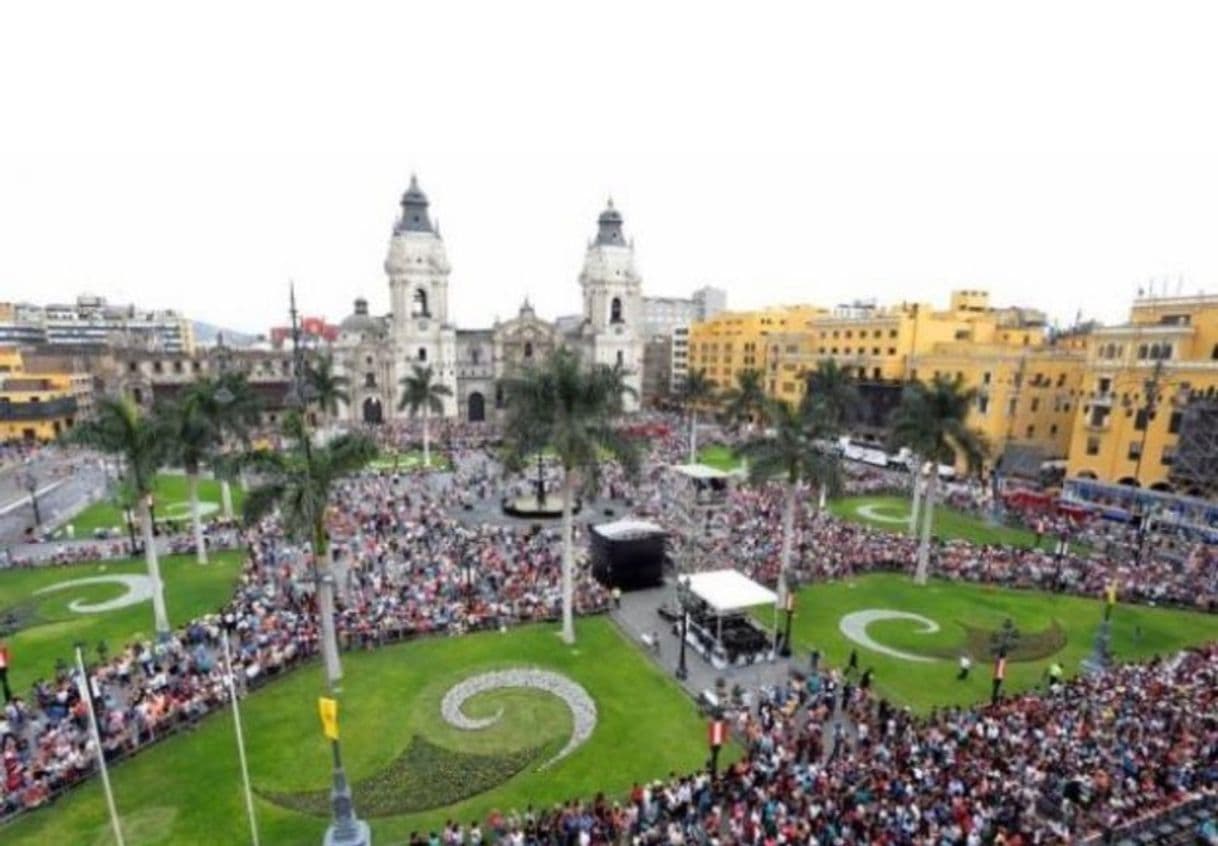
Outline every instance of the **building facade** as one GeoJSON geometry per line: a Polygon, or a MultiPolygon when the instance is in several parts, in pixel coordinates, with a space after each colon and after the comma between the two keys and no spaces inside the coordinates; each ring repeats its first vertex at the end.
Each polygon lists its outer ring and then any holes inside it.
{"type": "Polygon", "coordinates": [[[1183,297],[1146,297],[1135,300],[1126,324],[1095,329],[1088,338],[1081,404],[1072,428],[1067,475],[1110,483],[1210,496],[1218,492],[1218,368],[1218,295],[1183,297]]]}
{"type": "Polygon", "coordinates": [[[44,307],[20,303],[0,303],[0,343],[45,344],[60,347],[104,346],[128,347],[160,352],[192,354],[196,348],[192,322],[172,310],[143,310],[131,305],[110,305],[104,298],[82,295],[72,304],[51,304],[44,307]]]}
{"type": "Polygon", "coordinates": [[[79,411],[75,392],[78,388],[71,373],[43,373],[27,369],[21,350],[14,347],[0,347],[0,442],[15,441],[52,441],[70,429],[77,423],[79,411]]]}
{"type": "MultiPolygon", "coordinates": [[[[416,366],[431,368],[434,380],[448,387],[452,395],[444,400],[444,415],[474,422],[489,419],[504,407],[500,381],[539,361],[560,345],[579,351],[585,362],[621,367],[628,385],[641,394],[644,362],[643,349],[641,279],[635,266],[633,244],[624,237],[622,216],[610,203],[598,219],[596,236],[588,244],[579,281],[583,309],[578,317],[550,322],[539,317],[527,300],[514,317],[484,329],[459,329],[448,313],[451,269],[442,236],[430,219],[428,199],[413,176],[392,233],[385,267],[392,311],[386,316],[371,316],[366,299],[356,300],[354,312],[340,323],[334,347],[336,369],[348,376],[353,387],[351,403],[339,412],[349,420],[376,423],[409,414],[399,409],[401,380],[416,366]]],[[[638,404],[637,398],[628,398],[628,411],[638,404]]]]}

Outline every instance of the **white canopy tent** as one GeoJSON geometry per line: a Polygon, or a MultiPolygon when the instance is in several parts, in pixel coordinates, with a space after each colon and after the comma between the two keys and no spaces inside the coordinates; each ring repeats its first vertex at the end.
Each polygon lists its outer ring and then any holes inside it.
{"type": "MultiPolygon", "coordinates": [[[[713,627],[700,629],[714,638],[715,649],[701,652],[718,670],[728,666],[731,660],[723,648],[723,633],[724,621],[738,615],[747,617],[748,609],[768,604],[772,609],[773,631],[777,633],[777,594],[732,568],[679,576],[680,581],[686,584],[690,593],[705,605],[713,617],[713,627]]],[[[699,648],[696,635],[694,637],[695,648],[699,648]]],[[[770,659],[774,656],[771,650],[770,659]]]]}
{"type": "Polygon", "coordinates": [[[730,478],[732,474],[704,464],[683,464],[681,465],[671,465],[671,469],[678,474],[697,480],[724,480],[730,478]]]}
{"type": "Polygon", "coordinates": [[[741,612],[749,608],[766,604],[776,604],[778,599],[777,594],[759,583],[732,569],[696,573],[680,577],[687,583],[691,593],[700,599],[719,616],[741,612]]]}

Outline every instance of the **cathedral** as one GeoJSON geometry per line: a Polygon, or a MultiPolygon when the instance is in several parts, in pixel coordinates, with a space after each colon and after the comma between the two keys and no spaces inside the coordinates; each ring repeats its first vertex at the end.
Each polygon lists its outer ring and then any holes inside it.
{"type": "Polygon", "coordinates": [[[363,298],[355,300],[354,313],[343,320],[334,346],[335,368],[349,378],[350,404],[339,413],[352,421],[377,423],[409,414],[399,410],[400,382],[417,365],[431,367],[434,380],[448,386],[452,396],[445,398],[445,416],[476,422],[495,418],[505,405],[499,381],[539,361],[560,345],[579,351],[582,361],[621,366],[636,395],[625,397],[627,411],[636,408],[642,384],[644,338],[641,281],[634,264],[633,244],[623,236],[623,219],[611,201],[598,218],[596,237],[589,242],[579,279],[583,310],[578,320],[562,325],[539,318],[526,300],[511,320],[498,321],[489,329],[458,329],[448,310],[450,267],[443,239],[430,217],[428,199],[413,176],[391,235],[385,267],[390,293],[391,314],[374,317],[363,298]]]}

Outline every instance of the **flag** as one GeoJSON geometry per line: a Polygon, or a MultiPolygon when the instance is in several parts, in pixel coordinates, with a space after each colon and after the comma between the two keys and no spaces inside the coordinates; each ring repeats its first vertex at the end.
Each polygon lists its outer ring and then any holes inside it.
{"type": "Polygon", "coordinates": [[[1114,606],[1117,600],[1117,586],[1115,580],[1108,583],[1106,590],[1106,600],[1109,607],[1114,606]]]}
{"type": "Polygon", "coordinates": [[[1002,680],[1005,678],[1006,658],[1004,655],[1000,655],[996,661],[994,669],[994,678],[997,680],[1002,680]]]}
{"type": "Polygon", "coordinates": [[[708,726],[708,737],[709,745],[713,747],[718,747],[723,745],[726,733],[725,728],[725,723],[720,720],[712,720],[708,726]]]}
{"type": "Polygon", "coordinates": [[[321,696],[318,701],[320,718],[322,723],[324,735],[331,740],[339,740],[338,717],[338,705],[337,700],[321,696]]]}
{"type": "Polygon", "coordinates": [[[785,610],[788,612],[793,612],[795,608],[795,597],[793,592],[788,592],[785,599],[785,610]]]}

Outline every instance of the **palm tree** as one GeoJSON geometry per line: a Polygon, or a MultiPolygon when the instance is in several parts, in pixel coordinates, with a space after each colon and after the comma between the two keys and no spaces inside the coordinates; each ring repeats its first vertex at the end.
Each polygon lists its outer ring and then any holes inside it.
{"type": "Polygon", "coordinates": [[[165,403],[157,409],[163,425],[166,453],[169,460],[182,466],[187,476],[192,529],[196,550],[198,564],[208,564],[198,492],[200,471],[203,464],[209,462],[221,443],[222,437],[217,418],[210,412],[211,396],[211,384],[207,381],[199,381],[188,387],[177,399],[165,403]]]}
{"type": "MultiPolygon", "coordinates": [[[[835,452],[821,448],[820,441],[831,438],[837,430],[832,414],[826,406],[818,402],[805,403],[798,409],[781,400],[769,400],[763,407],[765,419],[773,430],[773,435],[757,437],[741,446],[740,452],[748,461],[750,482],[767,483],[781,476],[786,486],[784,504],[778,588],[780,605],[785,605],[789,588],[789,573],[794,537],[794,526],[797,492],[802,482],[836,493],[841,483],[840,458],[835,452]]],[[[783,651],[789,652],[789,644],[784,644],[783,651]]]]}
{"type": "Polygon", "coordinates": [[[689,442],[690,446],[689,463],[697,463],[697,422],[698,406],[708,401],[713,395],[713,388],[704,368],[689,373],[680,388],[680,401],[690,415],[690,431],[689,442]]]}
{"type": "Polygon", "coordinates": [[[725,415],[728,420],[737,425],[753,421],[763,410],[766,400],[763,384],[763,376],[760,370],[746,369],[737,373],[737,385],[724,392],[725,415]]]}
{"type": "Polygon", "coordinates": [[[569,644],[574,644],[573,605],[574,580],[573,507],[577,488],[595,489],[603,455],[615,457],[632,476],[637,471],[639,459],[635,444],[618,433],[611,424],[622,408],[623,381],[605,364],[584,368],[577,354],[563,347],[550,354],[541,365],[527,369],[521,376],[504,381],[507,410],[504,433],[506,465],[515,470],[523,467],[528,459],[549,446],[562,466],[562,639],[569,644]]]}
{"type": "Polygon", "coordinates": [[[305,365],[305,379],[311,398],[324,413],[333,417],[337,416],[340,403],[346,405],[351,402],[348,390],[349,382],[348,377],[335,373],[332,354],[327,353],[318,356],[314,361],[305,365]]]}
{"type": "Polygon", "coordinates": [[[819,402],[824,406],[824,410],[839,427],[844,427],[856,420],[862,411],[863,403],[857,386],[846,369],[840,367],[835,359],[826,358],[818,361],[815,368],[802,374],[806,388],[804,402],[819,402]]]}
{"type": "Polygon", "coordinates": [[[246,449],[250,447],[250,431],[260,420],[262,402],[250,385],[244,373],[234,371],[225,373],[210,384],[208,412],[220,430],[222,454],[213,456],[213,472],[220,479],[224,517],[232,519],[231,479],[239,472],[239,462],[227,460],[234,441],[246,449]]]}
{"type": "Polygon", "coordinates": [[[164,465],[166,438],[159,419],[141,414],[138,406],[128,398],[109,398],[99,400],[94,418],[75,427],[69,436],[70,441],[120,457],[126,464],[126,480],[136,497],[146,562],[151,583],[155,630],[159,639],[167,639],[170,633],[156,548],[153,537],[152,498],[157,471],[164,465]]]}
{"type": "Polygon", "coordinates": [[[246,456],[246,462],[257,471],[263,483],[248,492],[244,503],[243,514],[247,523],[254,523],[277,505],[285,532],[297,540],[311,544],[315,572],[322,577],[318,581],[319,614],[323,631],[322,646],[329,686],[333,689],[341,677],[333,617],[334,593],[332,552],[325,523],[326,513],[331,493],[340,479],[359,470],[376,457],[377,450],[373,441],[364,435],[343,434],[332,439],[324,446],[311,444],[303,419],[295,412],[285,421],[284,431],[292,441],[291,449],[279,451],[260,450],[246,456]]]}
{"type": "Polygon", "coordinates": [[[929,562],[929,548],[939,464],[955,464],[958,458],[963,458],[971,472],[978,469],[988,452],[988,445],[982,433],[965,425],[969,410],[976,396],[975,389],[963,389],[962,380],[936,376],[931,383],[914,382],[905,387],[900,404],[894,411],[890,426],[890,439],[894,445],[907,447],[914,456],[915,486],[922,462],[930,462],[931,469],[925,487],[924,510],[914,583],[926,584],[929,562]]]}
{"type": "Polygon", "coordinates": [[[452,395],[452,391],[448,386],[433,380],[433,369],[429,366],[425,367],[415,364],[412,368],[412,373],[402,378],[400,382],[403,391],[398,407],[399,411],[408,409],[412,418],[422,413],[424,468],[431,468],[430,454],[429,418],[432,413],[442,416],[444,411],[443,398],[452,395]]]}

